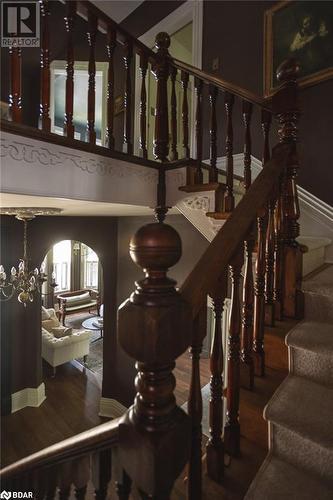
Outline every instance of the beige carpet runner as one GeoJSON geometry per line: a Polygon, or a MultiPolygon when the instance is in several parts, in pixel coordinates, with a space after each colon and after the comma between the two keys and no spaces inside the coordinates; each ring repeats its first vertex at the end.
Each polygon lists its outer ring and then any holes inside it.
{"type": "Polygon", "coordinates": [[[298,324],[285,338],[289,351],[289,375],[275,393],[265,409],[264,416],[268,422],[270,435],[269,453],[245,496],[245,500],[333,500],[333,265],[302,282],[305,296],[305,320],[298,324]]]}

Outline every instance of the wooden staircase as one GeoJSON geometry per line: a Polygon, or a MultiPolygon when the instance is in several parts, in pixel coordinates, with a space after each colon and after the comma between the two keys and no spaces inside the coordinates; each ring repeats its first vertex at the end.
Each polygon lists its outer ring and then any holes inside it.
{"type": "Polygon", "coordinates": [[[3,489],[33,491],[36,498],[70,498],[73,483],[76,498],[106,498],[111,477],[111,461],[118,499],[134,498],[151,499],[184,498],[185,493],[192,500],[204,498],[220,498],[222,492],[229,498],[242,498],[263,456],[250,461],[254,442],[267,443],[267,429],[260,415],[264,404],[285,375],[286,363],[282,332],[302,316],[303,296],[300,288],[302,260],[301,246],[297,243],[299,214],[296,179],[299,166],[297,152],[299,110],[297,78],[300,66],[292,59],[279,66],[277,77],[281,85],[272,97],[264,99],[232,84],[171,57],[168,51],[170,40],[166,33],[160,33],[156,40],[156,52],[149,50],[87,1],[65,2],[65,22],[67,37],[66,102],[63,138],[50,132],[50,57],[49,48],[52,26],[48,1],[41,1],[42,11],[40,131],[22,124],[21,49],[11,48],[10,99],[11,122],[2,123],[5,129],[23,135],[34,135],[44,141],[59,141],[63,145],[137,163],[158,170],[155,213],[158,222],[143,226],[133,237],[130,244],[131,258],[145,273],[134,292],[118,310],[118,342],[127,354],[136,361],[137,376],[135,382],[137,394],[132,407],[121,417],[45,449],[1,470],[3,489]],[[225,222],[180,289],[167,275],[168,270],[178,262],[182,253],[180,237],[173,228],[163,223],[168,211],[166,200],[166,172],[186,167],[186,185],[179,188],[187,193],[214,191],[215,207],[207,216],[225,222]],[[87,143],[74,139],[73,106],[73,24],[77,15],[87,20],[89,75],[87,129],[87,143]],[[97,32],[104,37],[108,64],[107,137],[104,147],[96,147],[95,112],[95,45],[97,32]],[[207,328],[207,295],[212,298],[215,317],[215,327],[210,360],[211,373],[210,436],[203,449],[201,428],[202,404],[200,377],[200,355],[207,328]],[[114,95],[115,76],[113,53],[118,44],[123,49],[125,73],[124,84],[123,153],[115,150],[114,95]],[[188,348],[193,362],[187,414],[176,405],[174,394],[175,379],[173,373],[175,361],[188,348]],[[155,160],[147,160],[147,118],[146,77],[148,68],[155,74],[157,89],[154,152],[155,160]],[[134,55],[139,55],[141,73],[140,132],[141,158],[133,155],[133,116],[137,111],[132,101],[134,55]],[[251,177],[251,152],[252,114],[254,107],[261,115],[263,170],[253,183],[251,177]],[[233,145],[236,129],[244,141],[244,194],[236,206],[235,200],[233,161],[233,145]],[[227,161],[223,181],[217,167],[217,151],[222,120],[216,114],[216,101],[223,96],[226,130],[224,145],[227,161]],[[183,88],[182,123],[184,158],[179,158],[176,140],[178,130],[174,83],[176,73],[180,73],[183,88]],[[227,390],[223,392],[224,362],[221,322],[225,299],[230,293],[231,299],[228,339],[227,372],[227,390]],[[189,144],[188,83],[191,79],[196,92],[195,145],[192,152],[189,144]],[[203,120],[204,90],[208,92],[209,126],[203,120]],[[210,153],[209,166],[203,162],[203,141],[208,140],[210,153]],[[242,455],[252,470],[240,480],[242,455]],[[236,126],[234,102],[241,101],[242,115],[236,126]],[[270,132],[272,118],[278,122],[278,136],[273,138],[270,132]],[[171,121],[169,117],[168,77],[171,81],[171,121]],[[225,469],[225,457],[232,457],[230,469],[225,469]],[[224,404],[227,408],[225,427],[222,420],[224,404]],[[92,476],[94,488],[88,487],[92,476]],[[275,148],[270,149],[270,136],[275,148]],[[253,255],[256,262],[253,274],[253,255]]]}

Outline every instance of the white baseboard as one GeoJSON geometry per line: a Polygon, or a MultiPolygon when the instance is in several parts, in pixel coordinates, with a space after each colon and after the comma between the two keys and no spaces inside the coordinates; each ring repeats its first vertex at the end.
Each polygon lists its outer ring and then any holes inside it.
{"type": "Polygon", "coordinates": [[[100,407],[99,416],[103,417],[112,418],[117,418],[121,416],[126,412],[127,408],[119,402],[116,400],[111,398],[101,397],[100,402],[100,407]]]}
{"type": "Polygon", "coordinates": [[[35,388],[26,388],[19,391],[11,395],[12,413],[20,410],[26,407],[39,407],[43,402],[46,398],[45,391],[45,385],[43,382],[39,387],[35,388]]]}

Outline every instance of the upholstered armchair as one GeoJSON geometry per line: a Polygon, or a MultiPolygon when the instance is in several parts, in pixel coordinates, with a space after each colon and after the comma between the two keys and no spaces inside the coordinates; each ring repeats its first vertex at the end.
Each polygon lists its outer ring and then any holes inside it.
{"type": "Polygon", "coordinates": [[[42,357],[53,369],[53,376],[55,376],[56,371],[56,367],[72,360],[83,357],[85,362],[88,353],[89,355],[90,337],[90,332],[86,330],[72,333],[72,329],[61,326],[54,309],[48,309],[42,308],[42,357]]]}

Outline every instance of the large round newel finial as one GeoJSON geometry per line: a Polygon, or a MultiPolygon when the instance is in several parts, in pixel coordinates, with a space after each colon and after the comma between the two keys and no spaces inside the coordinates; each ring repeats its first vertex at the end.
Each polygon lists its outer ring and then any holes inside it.
{"type": "Polygon", "coordinates": [[[161,32],[157,34],[155,41],[155,45],[156,49],[161,50],[167,51],[170,45],[170,36],[165,32],[161,32]]]}
{"type": "Polygon", "coordinates": [[[181,240],[176,230],[167,224],[155,223],[151,223],[140,228],[130,241],[130,254],[132,259],[137,265],[146,270],[166,270],[176,264],[179,260],[181,256],[181,240]]]}
{"type": "Polygon", "coordinates": [[[286,81],[297,81],[295,80],[299,77],[300,71],[300,66],[299,62],[295,59],[293,58],[289,58],[281,63],[277,69],[276,72],[276,76],[279,83],[282,83],[286,81]]]}

